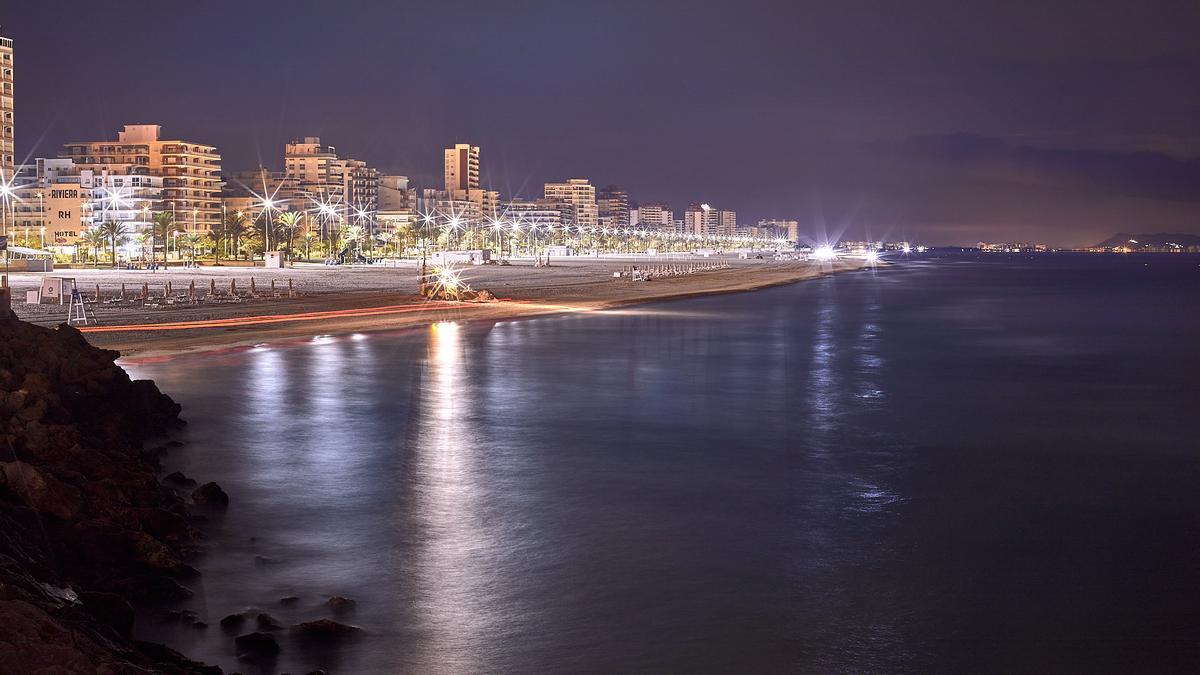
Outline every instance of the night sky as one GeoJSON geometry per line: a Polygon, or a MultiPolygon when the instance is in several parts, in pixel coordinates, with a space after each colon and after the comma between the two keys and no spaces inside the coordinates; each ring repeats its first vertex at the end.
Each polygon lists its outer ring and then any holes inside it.
{"type": "Polygon", "coordinates": [[[440,188],[442,148],[456,141],[481,145],[484,182],[508,195],[540,196],[542,182],[584,176],[597,185],[619,183],[638,201],[666,200],[679,210],[695,200],[737,210],[743,224],[765,217],[797,218],[807,230],[949,243],[1032,239],[1055,245],[1090,245],[1119,230],[1200,232],[1200,2],[829,2],[388,2],[7,2],[0,13],[0,33],[15,39],[17,155],[56,156],[63,141],[112,138],[123,123],[161,123],[168,135],[218,145],[226,170],[281,166],[282,144],[293,136],[316,135],[345,154],[440,188]]]}

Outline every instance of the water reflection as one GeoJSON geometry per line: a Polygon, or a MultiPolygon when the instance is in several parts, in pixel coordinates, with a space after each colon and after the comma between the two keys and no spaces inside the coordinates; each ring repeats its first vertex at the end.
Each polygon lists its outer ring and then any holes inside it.
{"type": "Polygon", "coordinates": [[[479,659],[488,652],[491,620],[487,603],[491,546],[482,511],[483,481],[477,462],[479,447],[471,412],[475,400],[464,365],[465,344],[459,324],[446,321],[430,326],[427,357],[424,365],[415,442],[408,446],[405,481],[407,511],[420,531],[406,560],[414,576],[413,612],[419,624],[414,660],[422,669],[450,672],[480,672],[487,669],[479,659]]]}
{"type": "Polygon", "coordinates": [[[836,279],[826,279],[817,283],[817,291],[815,325],[811,349],[812,355],[808,381],[808,395],[810,427],[815,440],[823,445],[827,444],[835,428],[839,410],[840,381],[841,375],[835,365],[838,354],[838,338],[837,325],[839,309],[836,294],[836,279]]]}

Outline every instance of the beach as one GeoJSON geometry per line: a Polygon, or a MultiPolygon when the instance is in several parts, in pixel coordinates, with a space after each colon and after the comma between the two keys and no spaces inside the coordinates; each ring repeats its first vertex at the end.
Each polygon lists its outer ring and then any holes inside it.
{"type": "Polygon", "coordinates": [[[488,289],[499,299],[494,302],[428,302],[417,294],[418,261],[402,260],[369,266],[330,266],[302,263],[286,269],[238,266],[172,267],[158,271],[85,268],[11,275],[16,315],[27,321],[50,326],[66,321],[69,304],[26,304],[26,292],[38,289],[47,277],[73,279],[95,317],[95,324],[80,327],[92,345],[120,351],[125,358],[147,358],[175,353],[300,340],[319,335],[389,330],[443,321],[490,321],[565,312],[585,312],[657,300],[753,290],[861,268],[864,261],[807,262],[794,260],[742,259],[735,255],[573,258],[552,261],[550,266],[536,267],[531,259],[515,260],[509,265],[460,266],[455,270],[463,282],[475,290],[488,289]],[[654,274],[652,280],[635,280],[630,273],[635,269],[654,274]],[[98,285],[101,301],[94,303],[98,285]]]}

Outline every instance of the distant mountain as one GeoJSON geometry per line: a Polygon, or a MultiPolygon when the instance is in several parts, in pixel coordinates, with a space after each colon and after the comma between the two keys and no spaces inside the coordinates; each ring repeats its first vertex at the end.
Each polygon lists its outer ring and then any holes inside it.
{"type": "Polygon", "coordinates": [[[1118,233],[1108,239],[1095,245],[1098,248],[1105,248],[1128,247],[1133,249],[1144,248],[1162,248],[1172,244],[1186,248],[1193,247],[1200,247],[1200,235],[1177,233],[1144,233],[1140,234],[1118,233]]]}

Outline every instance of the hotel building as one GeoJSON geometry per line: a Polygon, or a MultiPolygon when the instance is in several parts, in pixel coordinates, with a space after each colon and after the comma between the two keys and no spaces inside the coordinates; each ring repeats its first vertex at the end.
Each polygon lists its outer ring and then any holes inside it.
{"type": "MultiPolygon", "coordinates": [[[[145,124],[141,125],[126,125],[116,141],[68,142],[61,157],[71,159],[80,172],[91,171],[94,176],[121,176],[140,177],[135,186],[132,180],[121,189],[143,188],[161,179],[160,199],[154,200],[145,191],[141,197],[148,202],[149,212],[171,211],[182,228],[189,232],[204,232],[221,222],[221,159],[215,147],[188,141],[162,139],[160,125],[145,124]]],[[[103,184],[99,187],[116,187],[103,184]]]]}
{"type": "MultiPolygon", "coordinates": [[[[101,174],[91,169],[81,169],[69,158],[48,159],[38,158],[34,164],[18,167],[16,192],[20,201],[14,206],[16,231],[33,241],[32,233],[37,233],[37,243],[57,252],[68,252],[85,230],[112,220],[126,224],[137,230],[147,227],[154,212],[162,210],[164,186],[163,177],[139,173],[117,174],[105,169],[101,174]]],[[[176,214],[181,221],[190,224],[193,212],[176,214]]]]}
{"type": "Polygon", "coordinates": [[[570,224],[574,226],[593,227],[598,226],[598,209],[595,189],[587,179],[571,179],[563,183],[545,183],[544,188],[544,199],[567,204],[570,208],[570,224]]]}
{"type": "Polygon", "coordinates": [[[14,143],[14,110],[13,43],[10,38],[0,37],[0,178],[11,180],[16,169],[14,143]]]}

